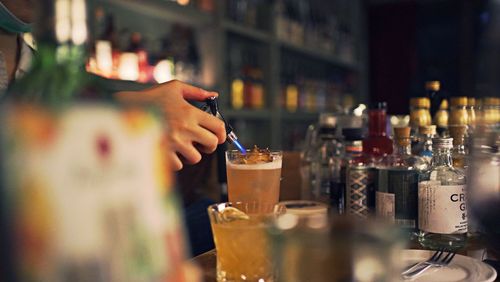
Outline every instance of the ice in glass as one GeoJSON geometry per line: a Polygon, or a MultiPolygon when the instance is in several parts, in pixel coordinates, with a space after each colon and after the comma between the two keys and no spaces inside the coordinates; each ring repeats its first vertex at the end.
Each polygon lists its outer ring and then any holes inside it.
{"type": "Polygon", "coordinates": [[[235,150],[226,152],[226,162],[229,202],[251,202],[253,201],[274,204],[279,201],[279,196],[282,160],[282,151],[273,151],[255,148],[250,150],[244,155],[235,150]]]}
{"type": "Polygon", "coordinates": [[[284,212],[284,207],[280,205],[276,205],[255,202],[251,203],[224,203],[211,205],[208,209],[212,229],[217,253],[217,281],[275,281],[270,252],[270,240],[266,232],[272,218],[284,212]]]}

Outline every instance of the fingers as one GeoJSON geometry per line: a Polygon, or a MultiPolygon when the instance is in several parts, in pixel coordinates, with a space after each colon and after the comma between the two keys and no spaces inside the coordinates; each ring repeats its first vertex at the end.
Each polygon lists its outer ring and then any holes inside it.
{"type": "Polygon", "coordinates": [[[170,151],[169,156],[170,165],[173,171],[178,171],[182,169],[183,167],[182,161],[180,160],[178,156],[174,151],[170,151]]]}
{"type": "Polygon", "coordinates": [[[196,146],[200,151],[204,153],[209,154],[215,151],[217,147],[218,143],[218,139],[216,135],[202,127],[199,127],[193,130],[193,140],[197,140],[194,142],[199,146],[196,146]]]}
{"type": "Polygon", "coordinates": [[[218,144],[221,144],[225,142],[226,138],[226,129],[223,121],[205,112],[201,111],[199,120],[199,124],[204,128],[206,129],[216,136],[218,140],[218,144]]]}
{"type": "Polygon", "coordinates": [[[177,143],[172,146],[174,146],[174,150],[180,154],[181,154],[186,163],[190,164],[194,164],[198,163],[201,159],[202,157],[200,153],[194,146],[192,143],[188,144],[181,143],[177,143]]]}
{"type": "Polygon", "coordinates": [[[177,80],[173,80],[166,83],[170,85],[167,87],[173,87],[179,91],[182,95],[184,99],[190,100],[203,101],[211,97],[218,97],[218,93],[216,92],[211,92],[198,87],[194,86],[181,82],[177,80]]]}

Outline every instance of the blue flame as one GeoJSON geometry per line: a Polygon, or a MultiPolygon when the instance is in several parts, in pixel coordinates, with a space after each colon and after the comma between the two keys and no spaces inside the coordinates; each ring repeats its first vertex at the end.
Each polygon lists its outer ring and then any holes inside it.
{"type": "Polygon", "coordinates": [[[240,144],[238,140],[232,140],[232,142],[243,155],[247,154],[246,153],[246,149],[240,144]]]}

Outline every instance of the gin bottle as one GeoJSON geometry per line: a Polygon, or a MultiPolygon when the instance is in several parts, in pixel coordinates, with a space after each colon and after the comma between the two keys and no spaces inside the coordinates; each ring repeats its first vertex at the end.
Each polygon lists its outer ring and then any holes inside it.
{"type": "Polygon", "coordinates": [[[394,145],[393,154],[384,158],[377,171],[376,212],[377,217],[392,221],[401,227],[407,229],[410,233],[415,234],[417,226],[418,206],[418,179],[419,175],[428,169],[428,162],[422,157],[412,155],[410,151],[410,127],[401,127],[399,128],[394,128],[394,145]]]}
{"type": "Polygon", "coordinates": [[[431,164],[431,168],[423,175],[419,181],[418,187],[419,231],[419,242],[423,247],[436,249],[441,248],[456,249],[464,246],[467,236],[467,228],[466,183],[466,178],[463,172],[453,167],[451,152],[452,147],[452,138],[433,138],[433,149],[434,153],[431,164]]]}

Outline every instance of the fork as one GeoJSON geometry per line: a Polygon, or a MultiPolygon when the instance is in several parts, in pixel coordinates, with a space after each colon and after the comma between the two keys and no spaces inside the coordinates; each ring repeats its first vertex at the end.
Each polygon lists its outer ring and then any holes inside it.
{"type": "Polygon", "coordinates": [[[453,259],[456,254],[455,252],[446,252],[443,250],[438,250],[427,260],[423,262],[417,264],[402,272],[402,276],[406,279],[410,279],[420,275],[430,268],[435,266],[438,267],[447,266],[453,259]],[[443,254],[445,254],[444,256],[443,258],[443,254]]]}

